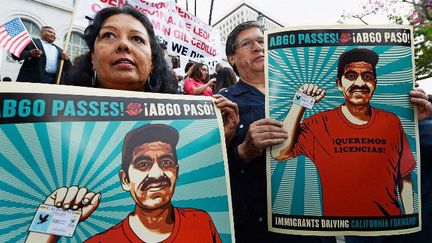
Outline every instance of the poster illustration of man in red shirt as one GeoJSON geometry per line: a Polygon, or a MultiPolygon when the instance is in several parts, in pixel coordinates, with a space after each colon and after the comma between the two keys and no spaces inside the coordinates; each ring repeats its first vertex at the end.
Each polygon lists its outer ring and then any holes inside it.
{"type": "MultiPolygon", "coordinates": [[[[164,124],[146,124],[127,133],[124,139],[122,154],[122,166],[118,173],[123,191],[129,191],[136,205],[134,210],[122,221],[109,229],[86,240],[86,242],[190,242],[196,241],[213,242],[222,242],[209,214],[204,211],[191,208],[176,208],[171,203],[178,177],[179,168],[176,148],[179,138],[179,132],[174,128],[164,124]]],[[[86,220],[98,208],[102,194],[89,191],[83,187],[72,186],[59,188],[48,196],[44,204],[60,207],[64,209],[81,210],[80,222],[86,220]]],[[[26,240],[32,242],[57,242],[59,236],[34,232],[30,232],[26,240]]]]}
{"type": "MultiPolygon", "coordinates": [[[[376,66],[379,59],[378,54],[371,50],[362,48],[356,48],[342,54],[339,58],[338,75],[336,82],[338,90],[342,92],[346,102],[336,108],[328,111],[318,113],[306,119],[300,124],[300,120],[306,108],[296,98],[287,116],[284,121],[285,127],[290,133],[290,137],[282,145],[272,149],[272,155],[279,161],[288,160],[301,154],[305,155],[313,161],[319,171],[323,193],[323,216],[380,216],[409,214],[413,213],[413,189],[411,173],[416,164],[408,143],[399,118],[391,112],[375,108],[370,103],[378,81],[376,75],[376,66]],[[397,191],[401,192],[402,208],[398,203],[397,191]],[[357,193],[351,193],[354,188],[357,193]]],[[[325,90],[314,84],[304,84],[298,90],[300,97],[303,93],[314,99],[314,104],[325,98],[325,90]]]]}
{"type": "Polygon", "coordinates": [[[310,235],[383,235],[415,232],[421,228],[420,209],[419,167],[416,118],[413,107],[409,102],[408,94],[414,86],[412,34],[410,28],[384,27],[342,27],[331,26],[322,28],[287,29],[269,32],[266,37],[268,53],[266,75],[269,95],[266,101],[268,117],[281,121],[289,136],[283,143],[270,149],[267,155],[267,177],[270,232],[310,235]]]}

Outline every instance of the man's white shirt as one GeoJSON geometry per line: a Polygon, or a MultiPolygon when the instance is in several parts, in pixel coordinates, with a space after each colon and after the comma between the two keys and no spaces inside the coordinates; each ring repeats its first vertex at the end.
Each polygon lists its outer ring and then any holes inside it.
{"type": "Polygon", "coordinates": [[[55,74],[57,70],[57,63],[58,51],[54,44],[51,44],[44,40],[41,40],[44,50],[46,57],[46,63],[45,70],[46,72],[51,74],[55,74]]]}

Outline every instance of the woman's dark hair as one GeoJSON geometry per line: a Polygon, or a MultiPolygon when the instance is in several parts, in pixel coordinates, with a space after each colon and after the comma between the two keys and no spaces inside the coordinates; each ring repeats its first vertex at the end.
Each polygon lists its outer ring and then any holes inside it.
{"type": "MultiPolygon", "coordinates": [[[[92,81],[94,71],[92,68],[91,55],[94,51],[94,44],[102,26],[105,20],[114,15],[123,14],[130,15],[142,23],[146,30],[149,37],[152,56],[152,64],[153,68],[150,75],[150,78],[143,89],[143,91],[166,93],[177,93],[177,87],[170,72],[167,64],[165,60],[163,52],[158,42],[150,20],[143,14],[133,7],[126,4],[121,7],[111,7],[103,9],[97,13],[93,21],[84,31],[84,38],[89,49],[89,52],[76,58],[73,66],[69,73],[66,83],[68,84],[82,86],[93,86],[92,81]]],[[[95,86],[98,87],[97,80],[95,86]]]]}
{"type": "Polygon", "coordinates": [[[216,75],[216,83],[215,92],[213,93],[217,93],[220,89],[229,87],[230,86],[235,84],[237,80],[236,74],[235,73],[232,68],[227,67],[223,67],[216,75]]]}
{"type": "MultiPolygon", "coordinates": [[[[202,75],[201,68],[208,65],[201,63],[196,63],[196,64],[192,66],[190,78],[192,78],[196,81],[201,81],[202,75]]],[[[205,78],[204,83],[206,83],[208,81],[209,77],[209,75],[207,75],[206,80],[205,78]]]]}
{"type": "Polygon", "coordinates": [[[185,67],[184,71],[186,75],[187,73],[192,66],[192,65],[196,63],[194,62],[189,61],[185,66],[185,67]]]}

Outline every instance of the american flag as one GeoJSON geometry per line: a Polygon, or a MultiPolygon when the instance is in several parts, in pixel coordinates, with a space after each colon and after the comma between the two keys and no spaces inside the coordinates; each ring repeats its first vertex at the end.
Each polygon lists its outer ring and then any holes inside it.
{"type": "Polygon", "coordinates": [[[19,17],[18,17],[11,20],[0,26],[0,45],[8,51],[18,57],[20,57],[22,51],[32,40],[19,17]]]}

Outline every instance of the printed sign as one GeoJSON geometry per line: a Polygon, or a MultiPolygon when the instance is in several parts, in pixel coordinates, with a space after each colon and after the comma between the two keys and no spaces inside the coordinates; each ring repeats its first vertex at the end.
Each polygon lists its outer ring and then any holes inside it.
{"type": "Polygon", "coordinates": [[[0,169],[1,184],[0,197],[0,236],[0,242],[22,242],[26,239],[44,242],[43,237],[71,242],[93,242],[106,241],[121,242],[128,238],[132,241],[159,242],[165,239],[169,241],[193,242],[197,239],[213,242],[234,242],[228,171],[223,130],[220,112],[214,105],[211,97],[171,95],[55,85],[20,83],[2,83],[0,90],[0,169]],[[149,213],[158,214],[166,225],[155,229],[146,227],[142,221],[149,213]],[[72,226],[67,224],[68,220],[79,218],[79,222],[73,235],[72,226]],[[147,229],[146,234],[134,231],[135,228],[147,229]],[[73,237],[66,239],[60,236],[73,237]]]}
{"type": "Polygon", "coordinates": [[[78,224],[81,215],[80,211],[65,210],[49,205],[45,205],[41,204],[37,211],[30,227],[29,231],[42,233],[55,235],[59,236],[72,237],[78,224]]]}
{"type": "Polygon", "coordinates": [[[215,66],[219,62],[221,62],[223,53],[219,31],[204,23],[192,14],[176,5],[174,1],[164,2],[150,2],[142,0],[113,1],[101,0],[78,0],[74,21],[74,25],[83,26],[88,26],[89,18],[92,19],[97,12],[106,7],[120,7],[125,4],[131,5],[147,16],[151,21],[156,34],[167,46],[168,53],[172,55],[181,55],[187,58],[200,62],[204,60],[211,66],[215,66]]]}
{"type": "Polygon", "coordinates": [[[283,29],[266,34],[267,61],[266,78],[268,90],[267,101],[267,116],[282,121],[290,136],[283,144],[272,147],[268,152],[267,170],[269,213],[268,217],[270,230],[279,233],[313,235],[377,235],[400,234],[418,231],[421,226],[420,187],[419,159],[417,122],[408,95],[414,84],[412,30],[407,27],[348,27],[344,26],[303,29],[283,29]]]}

